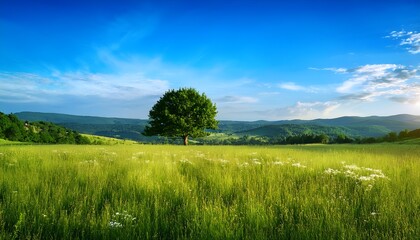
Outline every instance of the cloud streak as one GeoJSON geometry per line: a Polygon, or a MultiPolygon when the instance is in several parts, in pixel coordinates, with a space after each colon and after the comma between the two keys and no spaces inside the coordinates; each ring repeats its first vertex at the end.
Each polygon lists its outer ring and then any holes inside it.
{"type": "Polygon", "coordinates": [[[77,97],[81,96],[85,96],[113,99],[123,99],[128,100],[153,95],[159,95],[168,89],[169,85],[167,81],[156,79],[148,79],[140,74],[125,74],[121,75],[115,74],[97,74],[78,72],[71,72],[65,73],[55,72],[48,76],[43,76],[35,74],[19,73],[8,73],[4,72],[0,74],[0,96],[4,99],[21,96],[21,101],[42,102],[46,102],[50,99],[56,96],[65,95],[77,97]]]}
{"type": "Polygon", "coordinates": [[[413,54],[417,54],[420,53],[420,33],[419,33],[415,31],[408,31],[410,32],[404,31],[392,31],[389,36],[386,37],[391,38],[392,38],[400,40],[400,46],[405,46],[409,53],[413,54]]]}
{"type": "Polygon", "coordinates": [[[292,82],[285,82],[287,83],[282,83],[278,85],[278,87],[286,90],[297,91],[304,91],[306,88],[302,86],[296,84],[292,82]]]}
{"type": "Polygon", "coordinates": [[[258,102],[258,99],[253,97],[243,96],[224,96],[224,97],[216,99],[215,101],[218,103],[225,104],[247,104],[254,103],[258,102]]]}

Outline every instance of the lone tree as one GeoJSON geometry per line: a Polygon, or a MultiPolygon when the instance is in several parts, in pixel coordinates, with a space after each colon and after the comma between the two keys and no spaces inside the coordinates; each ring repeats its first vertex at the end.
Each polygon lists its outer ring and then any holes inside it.
{"type": "Polygon", "coordinates": [[[201,94],[192,88],[182,88],[178,90],[169,90],[162,96],[152,108],[149,113],[149,125],[145,127],[143,134],[147,136],[151,136],[158,135],[170,137],[182,137],[183,139],[184,145],[188,145],[188,137],[203,137],[208,135],[205,129],[217,129],[218,122],[214,119],[217,113],[216,107],[205,94],[201,94]]]}

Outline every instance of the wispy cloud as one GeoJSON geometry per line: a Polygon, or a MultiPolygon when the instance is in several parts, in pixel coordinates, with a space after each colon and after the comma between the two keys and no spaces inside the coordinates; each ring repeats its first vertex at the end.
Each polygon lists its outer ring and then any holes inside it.
{"type": "Polygon", "coordinates": [[[360,87],[366,88],[366,85],[370,85],[371,87],[378,88],[382,85],[385,87],[390,84],[398,84],[402,80],[407,80],[405,75],[404,77],[402,73],[408,71],[404,66],[398,66],[395,64],[375,64],[371,65],[366,65],[353,69],[349,69],[344,73],[348,73],[352,74],[352,77],[337,88],[337,92],[343,93],[352,92],[355,88],[360,87]]]}
{"type": "Polygon", "coordinates": [[[387,37],[401,40],[400,45],[402,46],[406,46],[408,51],[412,54],[416,54],[420,53],[420,33],[419,33],[415,31],[406,31],[402,30],[404,31],[392,31],[388,37],[387,35],[387,37]]]}
{"type": "Polygon", "coordinates": [[[355,103],[372,102],[380,100],[384,100],[411,105],[416,105],[420,104],[420,68],[416,67],[393,64],[369,64],[353,68],[310,68],[313,70],[323,70],[351,76],[335,88],[336,93],[340,95],[328,101],[298,102],[293,106],[275,110],[274,112],[285,112],[293,116],[300,116],[300,118],[306,118],[309,116],[334,116],[336,112],[340,112],[344,108],[348,107],[355,103]]]}
{"type": "Polygon", "coordinates": [[[277,85],[279,88],[292,91],[301,91],[310,93],[314,93],[318,92],[318,89],[316,87],[310,86],[306,86],[297,85],[296,83],[292,82],[285,82],[277,85]]]}
{"type": "Polygon", "coordinates": [[[239,104],[247,104],[254,103],[258,102],[258,99],[254,97],[244,96],[224,96],[224,97],[216,99],[215,101],[218,103],[239,104]]]}
{"type": "Polygon", "coordinates": [[[104,33],[104,38],[107,42],[102,43],[106,45],[112,50],[119,50],[125,46],[134,43],[141,41],[145,37],[149,36],[154,32],[158,25],[160,20],[157,14],[149,13],[145,14],[145,13],[133,11],[119,16],[109,22],[104,33]]]}
{"type": "Polygon", "coordinates": [[[319,101],[315,102],[297,102],[295,106],[289,107],[287,108],[289,113],[292,115],[297,116],[304,116],[304,118],[310,118],[316,116],[330,116],[330,115],[334,110],[340,106],[340,103],[335,101],[330,101],[322,102],[319,101]]]}
{"type": "Polygon", "coordinates": [[[339,101],[327,101],[323,102],[319,101],[309,102],[304,102],[298,101],[296,104],[289,106],[279,108],[275,108],[264,110],[260,110],[250,113],[250,115],[263,116],[263,117],[256,118],[276,120],[281,119],[310,119],[322,117],[327,118],[331,117],[335,117],[334,112],[337,109],[342,105],[339,101]]]}
{"type": "Polygon", "coordinates": [[[140,74],[125,74],[121,75],[115,74],[97,74],[78,72],[74,72],[65,73],[55,72],[48,76],[41,76],[36,74],[18,73],[8,73],[4,72],[0,74],[0,89],[3,89],[0,93],[3,99],[7,99],[13,96],[22,96],[21,101],[48,101],[54,96],[67,95],[76,97],[81,96],[87,96],[111,99],[122,99],[129,100],[141,97],[160,94],[170,87],[167,81],[156,79],[148,79],[140,74]]]}
{"type": "Polygon", "coordinates": [[[260,100],[250,94],[256,83],[253,79],[244,77],[230,78],[223,75],[223,70],[217,67],[198,69],[192,68],[186,65],[176,65],[165,62],[159,57],[149,58],[136,55],[120,55],[108,49],[100,49],[98,53],[98,60],[105,66],[107,70],[97,72],[87,69],[76,71],[62,71],[52,68],[42,74],[38,73],[0,72],[0,107],[7,112],[7,108],[1,107],[1,103],[9,103],[20,104],[22,110],[42,111],[41,106],[48,106],[53,107],[63,113],[71,113],[82,114],[87,111],[89,115],[96,115],[105,116],[112,112],[114,116],[145,118],[153,103],[168,89],[183,87],[194,87],[199,91],[204,92],[217,103],[222,105],[221,112],[225,109],[236,108],[252,103],[256,103],[260,100]],[[236,91],[243,91],[244,96],[236,95],[236,91]]]}
{"type": "Polygon", "coordinates": [[[143,76],[135,74],[96,74],[81,72],[74,72],[63,73],[55,72],[45,76],[34,74],[0,72],[0,101],[1,111],[9,112],[8,105],[12,103],[14,107],[12,111],[44,111],[88,115],[105,116],[136,117],[146,118],[148,111],[154,102],[170,87],[167,81],[156,79],[149,79],[143,76]]]}
{"type": "MultiPolygon", "coordinates": [[[[336,92],[344,94],[338,98],[341,100],[350,100],[373,101],[381,97],[384,97],[390,100],[394,100],[399,102],[403,99],[415,97],[419,94],[419,90],[417,86],[420,78],[419,73],[420,72],[419,68],[394,64],[370,64],[359,67],[345,70],[340,70],[340,73],[348,74],[352,76],[336,88],[336,92]]],[[[323,69],[336,72],[335,68],[328,69],[323,69]]],[[[414,101],[404,101],[406,104],[414,101]]]]}
{"type": "Polygon", "coordinates": [[[310,70],[323,71],[332,71],[338,73],[346,73],[348,70],[345,68],[321,68],[309,67],[310,70]]]}

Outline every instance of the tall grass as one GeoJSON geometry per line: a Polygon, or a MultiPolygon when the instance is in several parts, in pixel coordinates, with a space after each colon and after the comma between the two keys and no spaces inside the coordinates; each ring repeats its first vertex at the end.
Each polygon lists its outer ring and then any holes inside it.
{"type": "Polygon", "coordinates": [[[0,239],[216,239],[414,239],[420,236],[420,148],[415,145],[387,145],[307,146],[256,147],[158,146],[127,145],[113,146],[0,146],[0,239]]]}

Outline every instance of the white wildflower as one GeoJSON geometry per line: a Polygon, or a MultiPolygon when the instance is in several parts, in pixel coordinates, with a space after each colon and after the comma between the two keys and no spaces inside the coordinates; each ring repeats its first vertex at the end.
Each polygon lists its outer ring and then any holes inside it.
{"type": "Polygon", "coordinates": [[[341,171],[330,168],[329,168],[325,170],[324,173],[332,175],[330,174],[335,175],[342,173],[341,171]]]}
{"type": "Polygon", "coordinates": [[[224,159],[219,159],[219,160],[222,164],[226,164],[230,162],[229,161],[224,159]]]}
{"type": "Polygon", "coordinates": [[[374,178],[372,178],[368,176],[360,176],[358,179],[362,181],[370,181],[374,178]]]}
{"type": "Polygon", "coordinates": [[[100,164],[95,160],[87,160],[85,161],[80,162],[80,164],[86,164],[96,166],[100,164]]]}
{"type": "Polygon", "coordinates": [[[274,165],[284,165],[284,163],[280,161],[276,161],[276,162],[271,163],[274,165]]]}
{"type": "Polygon", "coordinates": [[[359,176],[354,172],[350,170],[346,170],[344,173],[347,177],[356,178],[359,176]]]}
{"type": "Polygon", "coordinates": [[[180,161],[181,163],[192,164],[192,162],[191,162],[187,159],[181,159],[180,161]]]}
{"type": "Polygon", "coordinates": [[[120,228],[124,226],[125,225],[129,225],[133,224],[136,220],[137,218],[133,216],[126,211],[121,212],[117,212],[111,216],[113,217],[112,218],[108,225],[112,228],[120,228]]]}
{"type": "Polygon", "coordinates": [[[302,165],[298,162],[299,163],[293,163],[292,166],[300,168],[306,168],[306,166],[302,165]]]}
{"type": "Polygon", "coordinates": [[[344,168],[352,170],[360,170],[360,167],[359,167],[355,165],[345,165],[344,168]]]}
{"type": "Polygon", "coordinates": [[[238,164],[240,168],[241,167],[246,167],[250,164],[247,162],[245,162],[241,164],[238,164]]]}
{"type": "Polygon", "coordinates": [[[124,226],[120,223],[116,221],[110,221],[109,224],[110,227],[113,228],[120,228],[124,226]]]}
{"type": "Polygon", "coordinates": [[[386,178],[385,175],[381,174],[371,174],[370,177],[373,178],[386,178]]]}

